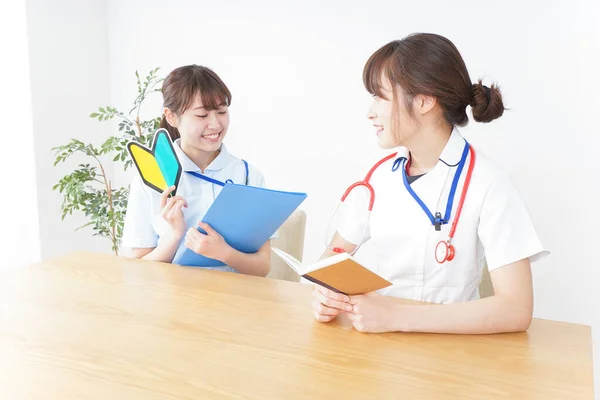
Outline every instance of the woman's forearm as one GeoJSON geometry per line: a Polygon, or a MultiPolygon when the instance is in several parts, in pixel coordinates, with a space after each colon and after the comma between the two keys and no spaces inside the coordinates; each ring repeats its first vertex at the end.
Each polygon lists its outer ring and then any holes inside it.
{"type": "Polygon", "coordinates": [[[487,334],[509,332],[521,332],[527,330],[531,323],[533,304],[527,301],[518,301],[507,296],[494,295],[494,296],[469,302],[440,305],[407,305],[399,304],[395,314],[397,316],[395,330],[409,332],[449,333],[458,334],[487,334]]]}
{"type": "Polygon", "coordinates": [[[244,253],[231,248],[222,261],[239,272],[244,274],[264,277],[267,276],[270,271],[271,266],[270,249],[270,244],[268,241],[257,253],[249,254],[244,253]]]}
{"type": "Polygon", "coordinates": [[[140,258],[143,260],[155,261],[171,263],[176,252],[179,246],[180,239],[172,238],[174,239],[161,238],[157,246],[151,251],[142,257],[140,258]]]}

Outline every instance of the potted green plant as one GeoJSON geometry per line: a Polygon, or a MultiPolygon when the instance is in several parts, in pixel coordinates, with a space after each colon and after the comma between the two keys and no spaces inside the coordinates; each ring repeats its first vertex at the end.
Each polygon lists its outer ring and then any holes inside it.
{"type": "Polygon", "coordinates": [[[137,86],[137,96],[130,111],[126,114],[113,107],[101,107],[89,117],[102,121],[118,120],[118,134],[109,137],[98,147],[90,143],[86,143],[74,138],[67,144],[52,148],[56,156],[54,165],[65,162],[74,154],[83,154],[91,162],[79,164],[71,173],[62,177],[52,190],[59,190],[63,198],[62,205],[62,219],[76,211],[84,214],[87,222],[76,229],[90,227],[93,231],[93,235],[105,237],[111,241],[113,254],[118,255],[130,187],[114,187],[106,167],[106,159],[123,166],[124,171],[133,165],[126,148],[127,143],[133,140],[150,147],[155,132],[159,127],[161,117],[140,121],[140,111],[145,101],[151,94],[162,91],[158,85],[164,80],[157,75],[158,68],[154,68],[142,81],[136,70],[137,86]]]}

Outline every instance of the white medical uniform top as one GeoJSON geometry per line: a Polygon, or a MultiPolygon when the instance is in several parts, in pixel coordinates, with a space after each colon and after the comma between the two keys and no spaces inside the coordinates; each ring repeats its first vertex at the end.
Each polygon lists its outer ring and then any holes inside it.
{"type": "MultiPolygon", "coordinates": [[[[395,159],[409,156],[406,148],[397,148],[398,156],[382,164],[373,174],[371,182],[375,192],[375,201],[363,243],[369,239],[378,259],[365,265],[394,284],[381,290],[381,294],[437,303],[463,302],[479,298],[479,286],[486,260],[490,271],[526,258],[535,261],[547,254],[538,238],[527,209],[509,176],[497,167],[479,151],[475,151],[476,159],[468,191],[452,243],[456,253],[454,260],[439,265],[435,259],[435,249],[438,242],[447,240],[459,203],[470,160],[469,155],[463,168],[456,191],[449,223],[442,226],[441,231],[436,231],[429,218],[404,186],[401,167],[392,172],[395,159]]],[[[465,146],[465,139],[454,129],[435,167],[410,185],[434,216],[439,211],[444,218],[450,188],[465,146]]],[[[337,229],[339,234],[349,242],[357,244],[365,231],[365,218],[352,218],[364,214],[368,202],[364,195],[347,197],[343,222],[337,229]]]]}
{"type": "MultiPolygon", "coordinates": [[[[174,144],[175,151],[182,165],[183,170],[177,194],[187,201],[188,207],[183,209],[184,217],[188,228],[195,227],[209,209],[222,187],[206,181],[185,172],[194,171],[214,179],[224,182],[229,179],[238,184],[245,184],[246,178],[246,170],[243,161],[231,155],[224,144],[221,145],[220,153],[203,172],[181,149],[179,138],[174,144]]],[[[162,217],[160,211],[160,194],[156,191],[143,184],[140,175],[136,173],[131,184],[122,240],[122,246],[133,248],[149,248],[156,247],[161,237],[168,227],[167,223],[162,217]]],[[[265,183],[263,175],[259,170],[249,164],[248,182],[250,186],[264,187],[265,183]]],[[[173,259],[175,264],[187,248],[183,238],[173,259]]],[[[218,266],[210,269],[229,271],[235,271],[227,266],[218,266]]]]}

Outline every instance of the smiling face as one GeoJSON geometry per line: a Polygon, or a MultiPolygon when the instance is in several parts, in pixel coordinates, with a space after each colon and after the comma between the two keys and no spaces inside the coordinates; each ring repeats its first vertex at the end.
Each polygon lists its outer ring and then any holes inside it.
{"type": "Polygon", "coordinates": [[[378,145],[385,149],[401,146],[406,146],[415,135],[418,129],[418,122],[414,117],[414,111],[409,113],[409,107],[413,108],[413,100],[405,95],[401,87],[398,86],[393,88],[386,76],[381,76],[381,86],[377,92],[373,94],[373,101],[369,110],[367,117],[373,124],[376,130],[376,134],[379,140],[378,145]]]}
{"type": "Polygon", "coordinates": [[[205,152],[213,152],[218,151],[229,127],[229,113],[227,104],[223,103],[218,105],[216,109],[207,109],[203,103],[200,93],[197,93],[191,105],[181,114],[177,115],[167,108],[165,108],[165,114],[170,124],[178,129],[181,136],[181,144],[182,148],[193,148],[205,152]]]}

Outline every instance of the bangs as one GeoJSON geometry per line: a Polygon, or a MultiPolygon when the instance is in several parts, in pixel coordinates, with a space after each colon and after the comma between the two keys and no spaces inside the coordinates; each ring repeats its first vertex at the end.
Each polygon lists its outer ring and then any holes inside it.
{"type": "Polygon", "coordinates": [[[389,100],[383,93],[383,88],[382,79],[385,75],[391,82],[390,62],[393,56],[395,49],[395,42],[391,42],[376,51],[369,59],[365,65],[363,72],[363,83],[367,91],[371,94],[384,99],[389,100]]]}
{"type": "Polygon", "coordinates": [[[193,74],[189,80],[189,84],[182,88],[183,101],[180,113],[185,112],[193,103],[197,94],[200,94],[202,105],[206,111],[216,110],[225,106],[230,106],[232,97],[230,91],[224,83],[211,69],[200,67],[195,69],[193,74]]]}

